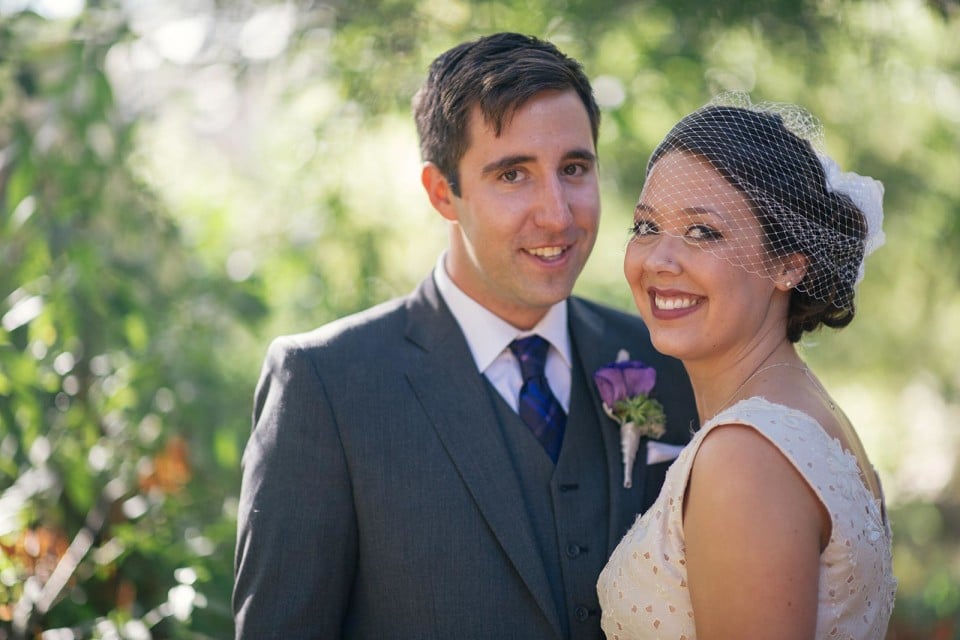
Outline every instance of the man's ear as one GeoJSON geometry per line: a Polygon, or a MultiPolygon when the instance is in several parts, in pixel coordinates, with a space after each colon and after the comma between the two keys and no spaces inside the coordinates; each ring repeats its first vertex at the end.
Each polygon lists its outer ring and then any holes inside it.
{"type": "Polygon", "coordinates": [[[446,219],[452,221],[458,221],[454,204],[454,196],[450,183],[437,166],[431,162],[424,162],[421,173],[421,182],[433,207],[446,219]]]}
{"type": "Polygon", "coordinates": [[[777,288],[783,291],[788,291],[799,284],[806,274],[808,266],[808,260],[807,256],[801,253],[797,252],[783,258],[781,267],[776,275],[774,279],[777,288]]]}

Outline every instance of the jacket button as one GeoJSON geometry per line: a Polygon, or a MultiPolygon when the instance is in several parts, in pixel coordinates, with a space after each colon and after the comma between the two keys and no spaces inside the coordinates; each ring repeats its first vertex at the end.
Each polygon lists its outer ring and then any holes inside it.
{"type": "Polygon", "coordinates": [[[571,558],[576,558],[582,553],[583,549],[577,544],[572,543],[567,546],[566,552],[567,556],[571,558]]]}
{"type": "Polygon", "coordinates": [[[584,606],[579,606],[575,608],[574,614],[577,620],[581,622],[585,622],[589,618],[590,614],[588,609],[584,606]]]}

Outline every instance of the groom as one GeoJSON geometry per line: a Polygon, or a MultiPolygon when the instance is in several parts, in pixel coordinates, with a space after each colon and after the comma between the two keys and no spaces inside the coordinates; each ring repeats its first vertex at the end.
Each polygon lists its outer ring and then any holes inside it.
{"type": "Polygon", "coordinates": [[[643,447],[628,490],[624,489],[618,426],[605,415],[591,376],[624,349],[659,372],[653,393],[664,405],[669,431],[656,445],[685,442],[696,415],[690,387],[679,363],[655,353],[639,319],[570,295],[595,241],[600,213],[596,151],[599,111],[581,66],[545,41],[505,32],[460,45],[436,58],[414,104],[424,163],[421,179],[432,206],[447,220],[450,244],[433,271],[412,294],[304,334],[279,338],[270,347],[255,396],[254,428],[244,455],[234,599],[237,638],[601,639],[595,582],[613,547],[660,488],[667,462],[648,464],[643,447]]]}

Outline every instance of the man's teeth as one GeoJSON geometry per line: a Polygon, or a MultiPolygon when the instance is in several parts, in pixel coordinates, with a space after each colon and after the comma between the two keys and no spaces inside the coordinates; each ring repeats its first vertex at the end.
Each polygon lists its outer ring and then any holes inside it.
{"type": "Polygon", "coordinates": [[[654,297],[657,308],[664,310],[672,310],[685,309],[699,304],[700,299],[692,297],[663,297],[658,295],[654,297]]]}
{"type": "Polygon", "coordinates": [[[527,249],[528,253],[539,257],[550,258],[558,256],[563,253],[564,249],[563,247],[540,247],[542,248],[527,249]]]}

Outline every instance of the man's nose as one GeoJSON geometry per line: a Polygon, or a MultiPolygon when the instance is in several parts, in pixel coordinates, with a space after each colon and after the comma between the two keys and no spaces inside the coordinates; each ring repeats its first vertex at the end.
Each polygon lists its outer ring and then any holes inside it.
{"type": "Polygon", "coordinates": [[[570,200],[567,188],[559,177],[553,176],[542,183],[538,196],[536,219],[538,226],[545,227],[563,228],[569,225],[572,219],[572,213],[570,207],[570,200]]]}

